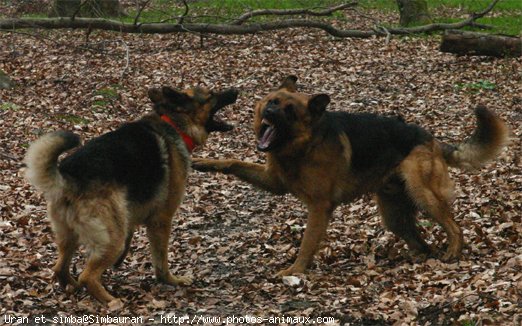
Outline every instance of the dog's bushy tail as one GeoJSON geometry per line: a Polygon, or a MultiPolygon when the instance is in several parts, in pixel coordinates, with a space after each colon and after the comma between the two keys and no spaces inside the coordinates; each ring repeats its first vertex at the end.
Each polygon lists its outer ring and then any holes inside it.
{"type": "Polygon", "coordinates": [[[80,145],[80,137],[70,132],[62,131],[56,131],[43,136],[31,144],[25,158],[25,163],[27,167],[26,177],[35,187],[46,195],[59,189],[63,189],[64,181],[58,169],[58,156],[65,151],[80,145]]]}
{"type": "Polygon", "coordinates": [[[466,139],[463,143],[456,145],[442,144],[443,155],[449,166],[470,170],[474,170],[479,168],[486,162],[495,158],[507,144],[509,139],[509,130],[506,124],[492,111],[483,106],[479,106],[475,109],[475,113],[477,120],[477,126],[470,138],[466,139]]]}

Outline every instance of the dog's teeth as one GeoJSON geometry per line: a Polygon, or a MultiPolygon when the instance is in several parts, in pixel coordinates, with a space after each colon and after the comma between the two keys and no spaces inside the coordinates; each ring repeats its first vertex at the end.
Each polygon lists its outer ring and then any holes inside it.
{"type": "Polygon", "coordinates": [[[264,119],[263,118],[262,123],[267,125],[272,126],[272,122],[271,124],[268,120],[264,119]]]}

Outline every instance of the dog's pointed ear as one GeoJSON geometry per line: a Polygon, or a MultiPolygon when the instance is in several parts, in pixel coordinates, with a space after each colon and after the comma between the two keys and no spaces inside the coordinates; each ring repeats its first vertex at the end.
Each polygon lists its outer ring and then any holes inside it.
{"type": "Polygon", "coordinates": [[[316,117],[320,117],[324,112],[325,111],[327,106],[330,102],[330,97],[326,94],[317,94],[311,96],[308,102],[308,108],[312,115],[312,116],[316,117]]]}
{"type": "Polygon", "coordinates": [[[188,112],[192,110],[192,98],[188,95],[182,92],[180,92],[170,87],[164,86],[161,90],[164,102],[168,111],[175,112],[188,112]]]}
{"type": "Polygon", "coordinates": [[[162,88],[162,93],[165,99],[169,101],[169,102],[178,106],[182,107],[192,99],[187,95],[181,92],[177,91],[172,88],[165,86],[163,87],[162,88]]]}
{"type": "Polygon", "coordinates": [[[148,96],[150,100],[154,103],[158,103],[162,101],[163,97],[162,92],[160,89],[156,88],[150,88],[148,91],[148,96]]]}
{"type": "Polygon", "coordinates": [[[167,114],[170,112],[184,112],[189,110],[191,106],[189,105],[191,100],[190,96],[166,86],[165,86],[160,89],[156,88],[152,88],[148,90],[148,95],[150,99],[154,105],[154,110],[160,115],[167,114]]]}
{"type": "Polygon", "coordinates": [[[290,92],[295,92],[297,89],[296,83],[298,78],[294,75],[289,75],[284,79],[279,87],[279,89],[285,89],[290,92]]]}

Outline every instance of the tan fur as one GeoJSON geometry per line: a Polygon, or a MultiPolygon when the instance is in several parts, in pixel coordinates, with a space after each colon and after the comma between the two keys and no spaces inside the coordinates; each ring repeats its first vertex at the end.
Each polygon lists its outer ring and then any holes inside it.
{"type": "Polygon", "coordinates": [[[507,146],[509,141],[509,130],[506,124],[493,112],[483,107],[479,106],[475,112],[477,118],[478,126],[473,135],[462,143],[456,146],[455,150],[448,153],[444,153],[447,162],[450,166],[468,170],[475,170],[479,168],[487,162],[497,157],[505,146],[507,146]]]}
{"type": "Polygon", "coordinates": [[[57,134],[51,133],[43,136],[31,144],[26,155],[25,162],[27,166],[26,175],[27,180],[47,196],[52,196],[57,190],[59,193],[55,195],[59,197],[64,186],[64,181],[62,177],[58,172],[56,166],[59,153],[72,147],[67,145],[64,139],[57,134]],[[49,171],[48,166],[52,167],[49,171]]]}

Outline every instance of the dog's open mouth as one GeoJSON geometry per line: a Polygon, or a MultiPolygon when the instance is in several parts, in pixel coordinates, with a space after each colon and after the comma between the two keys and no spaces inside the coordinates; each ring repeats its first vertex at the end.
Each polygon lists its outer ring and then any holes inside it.
{"type": "Polygon", "coordinates": [[[208,132],[218,131],[223,132],[229,131],[233,129],[233,126],[225,122],[221,118],[216,117],[216,113],[222,108],[228,105],[235,103],[238,95],[238,91],[234,89],[229,89],[220,93],[216,94],[217,102],[211,111],[209,116],[205,127],[208,132]]]}
{"type": "Polygon", "coordinates": [[[259,136],[257,148],[261,151],[266,151],[270,150],[273,146],[278,137],[277,129],[273,124],[266,119],[263,119],[260,131],[260,136],[259,136]]]}
{"type": "Polygon", "coordinates": [[[216,116],[215,117],[215,114],[208,118],[208,120],[206,126],[207,131],[210,132],[216,131],[223,132],[229,131],[233,129],[232,125],[227,123],[220,118],[216,116]]]}

